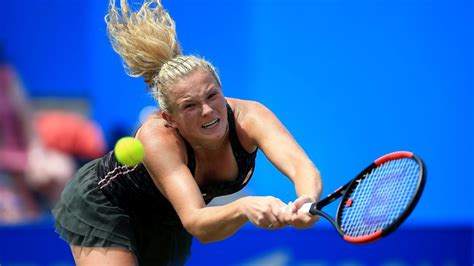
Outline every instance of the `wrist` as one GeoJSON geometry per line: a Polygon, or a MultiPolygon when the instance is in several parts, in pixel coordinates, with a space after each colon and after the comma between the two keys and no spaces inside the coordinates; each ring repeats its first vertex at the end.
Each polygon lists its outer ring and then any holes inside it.
{"type": "Polygon", "coordinates": [[[237,204],[237,208],[238,216],[243,219],[248,220],[247,211],[248,202],[250,197],[249,196],[245,197],[240,198],[234,202],[237,204]]]}

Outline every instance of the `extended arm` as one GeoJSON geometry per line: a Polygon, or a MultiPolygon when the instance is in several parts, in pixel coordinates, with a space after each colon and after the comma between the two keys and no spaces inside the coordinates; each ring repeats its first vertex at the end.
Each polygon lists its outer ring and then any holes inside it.
{"type": "Polygon", "coordinates": [[[301,147],[297,143],[288,131],[275,115],[271,111],[261,104],[254,102],[247,103],[247,116],[244,127],[248,129],[248,133],[255,145],[259,147],[270,161],[285,175],[291,179],[295,186],[296,193],[299,197],[294,204],[290,204],[290,210],[282,214],[286,222],[299,228],[311,227],[318,218],[306,215],[298,210],[304,203],[319,201],[322,189],[322,183],[320,173],[301,147]]]}
{"type": "Polygon", "coordinates": [[[141,129],[138,136],[145,148],[145,166],[162,194],[170,201],[187,231],[204,243],[225,239],[233,234],[249,220],[257,226],[266,228],[270,223],[276,228],[281,226],[275,214],[284,204],[274,197],[245,197],[223,206],[206,207],[200,190],[195,180],[186,165],[185,146],[180,143],[172,131],[160,128],[160,126],[149,126],[141,129]]]}
{"type": "Polygon", "coordinates": [[[248,107],[249,108],[247,122],[249,125],[245,126],[250,130],[249,134],[255,143],[263,152],[270,161],[285,175],[291,179],[295,186],[296,194],[300,196],[306,195],[314,201],[318,201],[320,197],[322,186],[321,178],[318,170],[303,150],[297,143],[285,127],[271,111],[264,106],[255,102],[251,102],[248,107]]]}

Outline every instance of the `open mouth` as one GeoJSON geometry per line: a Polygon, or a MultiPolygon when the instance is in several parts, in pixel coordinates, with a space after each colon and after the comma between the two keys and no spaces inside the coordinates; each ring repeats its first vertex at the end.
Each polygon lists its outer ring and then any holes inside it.
{"type": "Polygon", "coordinates": [[[211,128],[217,125],[220,121],[220,120],[221,119],[217,118],[213,120],[208,123],[205,124],[201,126],[202,128],[207,129],[211,128]]]}

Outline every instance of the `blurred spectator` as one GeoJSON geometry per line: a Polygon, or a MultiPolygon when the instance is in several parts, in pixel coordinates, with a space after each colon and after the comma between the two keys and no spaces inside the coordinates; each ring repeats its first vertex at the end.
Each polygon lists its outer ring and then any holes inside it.
{"type": "Polygon", "coordinates": [[[60,151],[82,159],[92,160],[101,156],[106,152],[106,146],[101,129],[95,123],[76,113],[57,110],[45,111],[37,112],[34,119],[35,129],[46,147],[60,151]]]}
{"type": "Polygon", "coordinates": [[[34,114],[30,108],[24,93],[21,83],[14,70],[7,62],[0,46],[0,223],[15,223],[29,221],[40,217],[42,211],[54,205],[67,181],[73,174],[76,169],[76,158],[91,159],[101,156],[105,150],[105,142],[98,126],[77,114],[60,111],[45,111],[34,114]]]}
{"type": "Polygon", "coordinates": [[[0,46],[0,222],[13,223],[35,218],[38,214],[38,209],[31,192],[29,191],[25,175],[27,168],[28,153],[29,141],[32,137],[31,121],[27,110],[27,105],[22,94],[21,86],[12,69],[6,62],[0,46]]]}
{"type": "Polygon", "coordinates": [[[58,199],[67,179],[72,176],[75,169],[68,160],[73,157],[76,161],[91,160],[100,157],[105,153],[106,147],[101,129],[93,122],[78,114],[60,110],[53,110],[51,111],[41,111],[36,114],[33,122],[35,131],[41,142],[41,146],[33,145],[30,149],[29,156],[30,166],[27,172],[27,177],[33,188],[37,188],[42,195],[48,196],[48,202],[51,207],[58,199]]]}

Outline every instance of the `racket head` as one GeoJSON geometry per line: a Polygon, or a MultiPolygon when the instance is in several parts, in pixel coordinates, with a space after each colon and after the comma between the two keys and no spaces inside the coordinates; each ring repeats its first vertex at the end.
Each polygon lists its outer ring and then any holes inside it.
{"type": "Polygon", "coordinates": [[[359,174],[348,186],[342,198],[338,208],[335,221],[339,232],[346,241],[353,243],[367,243],[375,241],[389,234],[401,225],[414,209],[422,193],[426,180],[426,167],[422,160],[411,152],[401,151],[385,155],[376,160],[359,174]]]}

